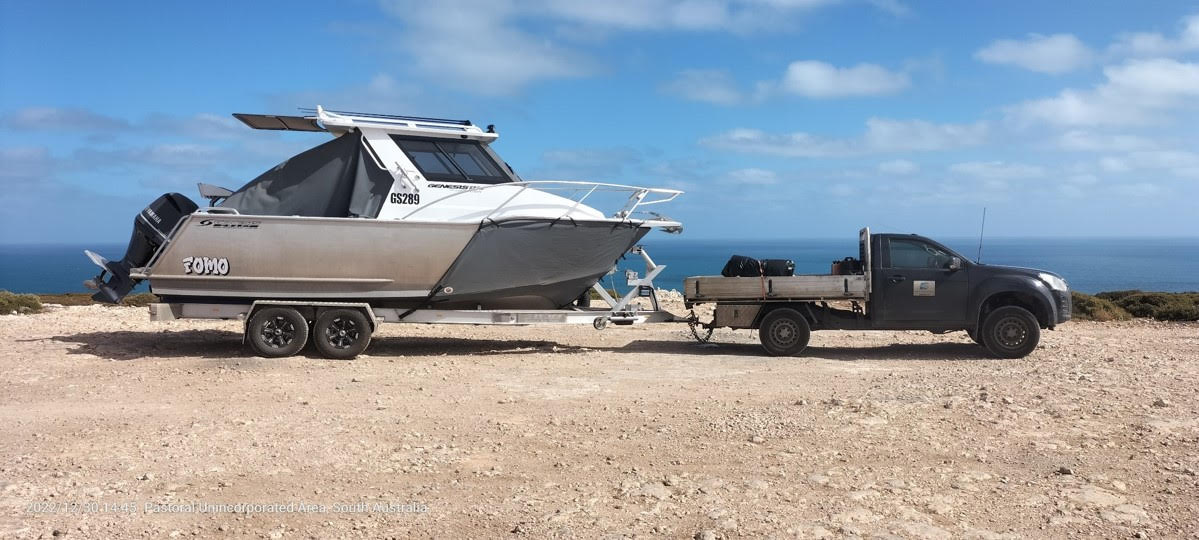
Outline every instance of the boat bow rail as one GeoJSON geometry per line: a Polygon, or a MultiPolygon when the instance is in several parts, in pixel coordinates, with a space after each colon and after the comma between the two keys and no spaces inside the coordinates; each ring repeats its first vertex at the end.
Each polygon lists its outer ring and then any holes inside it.
{"type": "MultiPolygon", "coordinates": [[[[493,209],[483,219],[490,219],[518,199],[521,194],[529,190],[549,192],[559,195],[566,201],[562,204],[563,212],[557,219],[564,219],[583,206],[584,201],[598,193],[628,193],[628,197],[623,201],[623,205],[609,217],[626,221],[632,220],[632,216],[642,207],[671,202],[684,191],[666,188],[654,188],[607,183],[559,180],[536,180],[487,185],[446,195],[415,209],[400,218],[407,219],[448,200],[484,191],[517,188],[504,201],[493,209]]],[[[679,222],[651,212],[649,217],[641,220],[666,228],[682,226],[679,222]]]]}

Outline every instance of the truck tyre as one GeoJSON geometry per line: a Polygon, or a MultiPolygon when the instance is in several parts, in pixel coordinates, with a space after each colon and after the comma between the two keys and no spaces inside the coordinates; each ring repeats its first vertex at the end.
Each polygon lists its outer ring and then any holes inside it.
{"type": "Polygon", "coordinates": [[[361,310],[340,308],[326,310],[319,314],[313,326],[313,343],[318,352],[328,359],[352,359],[365,350],[370,342],[372,331],[368,320],[361,310]]]}
{"type": "Polygon", "coordinates": [[[980,337],[984,345],[994,356],[1002,358],[1018,358],[1026,356],[1036,348],[1039,342],[1040,328],[1038,321],[1032,313],[1020,306],[1002,306],[988,314],[982,325],[980,337]]]}
{"type": "Polygon", "coordinates": [[[810,339],[810,327],[807,321],[798,311],[788,308],[779,308],[771,311],[763,318],[759,327],[759,335],[762,346],[771,356],[790,356],[797,355],[805,349],[810,339]]]}
{"type": "Polygon", "coordinates": [[[306,345],[309,335],[308,321],[296,309],[288,307],[268,307],[257,311],[250,320],[246,330],[248,339],[255,352],[261,356],[270,358],[285,357],[295,355],[306,345]]]}

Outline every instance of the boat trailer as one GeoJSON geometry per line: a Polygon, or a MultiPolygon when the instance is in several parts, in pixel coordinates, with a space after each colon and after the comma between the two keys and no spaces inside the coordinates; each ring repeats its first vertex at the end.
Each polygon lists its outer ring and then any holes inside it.
{"type": "Polygon", "coordinates": [[[627,253],[642,257],[645,264],[645,276],[629,269],[625,273],[628,292],[617,299],[598,282],[591,288],[607,306],[584,307],[550,310],[484,309],[471,310],[413,309],[375,307],[365,302],[282,300],[258,300],[248,304],[197,303],[153,303],[148,306],[152,322],[186,319],[243,320],[243,342],[249,342],[260,355],[272,357],[289,356],[298,352],[305,345],[278,347],[279,340],[307,340],[307,322],[312,321],[318,349],[326,356],[337,358],[351,358],[365,349],[371,335],[381,323],[500,325],[567,324],[590,324],[599,331],[610,325],[626,325],[667,322],[689,322],[661,308],[653,281],[667,266],[655,264],[643,246],[635,246],[627,253]],[[367,328],[349,328],[354,346],[336,347],[339,338],[345,343],[347,326],[354,327],[356,322],[364,322],[367,328]],[[648,298],[651,309],[643,309],[635,302],[640,298],[648,298]],[[341,313],[345,315],[340,322],[334,317],[324,317],[323,313],[341,313]],[[304,322],[288,317],[289,312],[304,317],[304,322]],[[354,313],[361,313],[363,320],[355,321],[354,313]]]}

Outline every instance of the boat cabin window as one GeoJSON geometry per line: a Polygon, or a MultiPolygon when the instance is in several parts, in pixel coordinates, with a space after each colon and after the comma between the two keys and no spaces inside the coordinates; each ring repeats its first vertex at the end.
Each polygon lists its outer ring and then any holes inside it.
{"type": "Polygon", "coordinates": [[[429,181],[434,181],[491,184],[505,183],[511,180],[481,147],[477,141],[467,141],[420,139],[392,135],[393,139],[429,181]]]}

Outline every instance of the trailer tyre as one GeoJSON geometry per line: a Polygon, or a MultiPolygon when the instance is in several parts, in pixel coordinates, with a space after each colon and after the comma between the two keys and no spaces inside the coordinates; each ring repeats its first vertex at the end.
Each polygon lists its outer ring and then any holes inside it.
{"type": "Polygon", "coordinates": [[[979,336],[987,349],[995,356],[1002,358],[1020,358],[1029,354],[1039,345],[1040,327],[1035,315],[1020,306],[1003,306],[989,313],[985,319],[979,336]]]}
{"type": "Polygon", "coordinates": [[[296,309],[288,307],[267,307],[256,312],[247,326],[248,339],[255,352],[261,356],[272,358],[292,356],[298,353],[306,345],[309,335],[308,322],[296,309]]]}
{"type": "Polygon", "coordinates": [[[325,357],[335,359],[352,359],[365,350],[370,342],[372,331],[368,320],[362,311],[354,309],[330,309],[320,313],[313,326],[313,339],[315,348],[325,357]]]}
{"type": "Polygon", "coordinates": [[[805,349],[810,339],[810,327],[807,321],[798,311],[787,308],[780,308],[770,312],[763,318],[759,328],[759,335],[762,346],[771,356],[790,356],[797,355],[805,349]]]}

